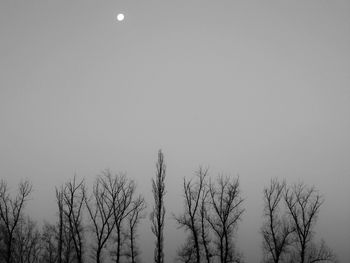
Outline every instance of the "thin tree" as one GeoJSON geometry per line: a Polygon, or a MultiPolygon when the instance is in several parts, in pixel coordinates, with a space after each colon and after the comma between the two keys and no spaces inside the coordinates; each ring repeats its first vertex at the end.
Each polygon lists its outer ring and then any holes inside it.
{"type": "Polygon", "coordinates": [[[156,246],[154,254],[154,259],[155,263],[164,263],[164,254],[163,250],[164,240],[163,232],[164,228],[165,208],[164,206],[165,186],[166,167],[164,161],[164,156],[161,150],[159,150],[158,155],[158,160],[156,164],[156,178],[152,180],[152,190],[155,204],[154,205],[153,210],[150,215],[151,225],[151,229],[153,233],[156,237],[156,241],[155,242],[156,246]]]}
{"type": "Polygon", "coordinates": [[[75,250],[74,246],[73,237],[73,232],[71,231],[71,227],[69,222],[69,218],[67,217],[67,213],[65,213],[65,209],[67,210],[64,198],[65,190],[64,185],[59,188],[56,188],[56,200],[58,208],[58,217],[57,228],[56,234],[57,244],[57,263],[68,263],[72,262],[73,258],[73,254],[75,250]]]}
{"type": "Polygon", "coordinates": [[[286,186],[286,182],[284,181],[280,182],[277,178],[271,180],[269,187],[264,188],[263,195],[264,193],[264,216],[266,220],[263,225],[261,230],[263,238],[263,248],[265,252],[269,263],[271,259],[275,263],[281,262],[284,256],[287,255],[288,248],[292,242],[292,234],[294,230],[289,223],[286,214],[283,210],[281,212],[281,201],[283,201],[283,197],[286,186]]]}
{"type": "Polygon", "coordinates": [[[64,224],[63,219],[64,221],[63,215],[64,217],[63,210],[63,187],[61,187],[61,189],[56,188],[56,200],[58,208],[58,218],[59,216],[58,223],[58,229],[57,248],[57,257],[58,263],[62,263],[62,258],[63,238],[63,230],[64,224]]]}
{"type": "Polygon", "coordinates": [[[114,202],[110,189],[105,188],[110,186],[105,181],[105,177],[99,176],[95,181],[93,188],[93,192],[89,199],[86,195],[85,198],[85,203],[87,208],[88,214],[92,223],[92,227],[96,240],[96,246],[94,249],[94,256],[96,263],[100,263],[103,249],[105,245],[109,239],[113,230],[115,223],[113,216],[113,212],[114,202]]]}
{"type": "Polygon", "coordinates": [[[217,252],[221,263],[235,262],[238,261],[237,256],[233,250],[234,246],[232,242],[233,236],[238,223],[242,216],[244,211],[242,207],[243,200],[241,196],[239,185],[239,180],[229,177],[219,176],[216,181],[216,183],[210,181],[209,188],[209,194],[210,198],[211,212],[208,216],[207,219],[212,228],[217,240],[217,252]]]}
{"type": "Polygon", "coordinates": [[[323,197],[319,193],[314,186],[309,187],[303,183],[299,183],[293,185],[285,191],[284,197],[296,235],[296,243],[295,247],[297,260],[301,263],[310,263],[324,261],[336,261],[335,257],[331,250],[322,243],[320,247],[317,249],[313,243],[313,238],[314,234],[313,230],[316,223],[320,208],[324,201],[323,197]]]}
{"type": "Polygon", "coordinates": [[[66,183],[63,192],[63,213],[67,220],[69,225],[69,229],[74,246],[75,251],[75,255],[78,263],[83,263],[84,249],[84,231],[82,223],[83,208],[84,204],[85,196],[85,186],[84,179],[77,183],[76,176],[74,176],[73,180],[66,183]]]}
{"type": "MultiPolygon", "coordinates": [[[[196,262],[199,263],[201,262],[201,249],[200,245],[201,237],[203,238],[205,236],[201,236],[201,231],[204,224],[201,220],[201,216],[200,211],[204,213],[204,211],[201,211],[204,200],[202,200],[205,195],[206,189],[205,187],[208,170],[203,170],[201,167],[196,174],[198,180],[194,182],[191,180],[186,180],[186,178],[183,179],[183,188],[185,203],[185,210],[183,214],[179,216],[175,216],[175,220],[176,220],[180,227],[184,227],[185,229],[190,231],[193,242],[195,252],[196,256],[196,262]]],[[[205,242],[206,246],[208,244],[205,242]]],[[[203,240],[207,241],[206,239],[203,240]]]]}
{"type": "Polygon", "coordinates": [[[32,191],[32,184],[27,180],[20,182],[18,186],[18,191],[17,195],[13,198],[10,196],[8,188],[6,181],[2,180],[0,182],[0,219],[5,229],[5,248],[5,263],[13,263],[13,243],[15,232],[18,226],[19,221],[20,221],[25,203],[27,202],[32,191]]]}
{"type": "Polygon", "coordinates": [[[128,216],[127,218],[127,222],[128,228],[126,236],[129,241],[129,250],[126,254],[126,256],[130,259],[131,263],[135,263],[137,262],[137,258],[140,252],[136,243],[137,233],[137,228],[139,224],[141,219],[142,219],[146,216],[143,212],[146,208],[146,203],[144,198],[140,195],[133,201],[131,207],[131,211],[128,216]]]}
{"type": "Polygon", "coordinates": [[[200,203],[199,215],[200,219],[201,233],[201,242],[204,248],[205,255],[206,261],[208,263],[210,263],[213,255],[210,246],[211,242],[209,230],[210,225],[209,225],[207,221],[208,215],[208,201],[209,191],[208,187],[204,187],[200,203]]]}

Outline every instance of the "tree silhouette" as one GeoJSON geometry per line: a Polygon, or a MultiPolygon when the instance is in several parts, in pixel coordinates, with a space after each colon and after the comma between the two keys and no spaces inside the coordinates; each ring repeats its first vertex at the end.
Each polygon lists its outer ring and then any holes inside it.
{"type": "Polygon", "coordinates": [[[316,223],[320,208],[324,201],[323,197],[318,192],[314,186],[309,187],[303,183],[299,183],[293,185],[285,191],[284,197],[291,219],[291,221],[295,230],[295,250],[296,255],[292,256],[297,258],[300,263],[310,263],[322,261],[329,261],[334,262],[336,259],[332,251],[322,242],[318,248],[313,242],[313,230],[316,223]]]}
{"type": "Polygon", "coordinates": [[[7,182],[1,179],[0,184],[0,220],[4,229],[4,238],[3,236],[5,247],[5,263],[13,263],[13,244],[15,233],[18,227],[18,224],[21,219],[22,214],[25,203],[27,202],[32,191],[32,184],[27,180],[20,182],[18,186],[18,191],[17,195],[13,198],[10,196],[7,184],[7,182]]]}
{"type": "MultiPolygon", "coordinates": [[[[208,203],[209,189],[206,187],[204,187],[202,195],[200,202],[199,217],[200,215],[201,236],[201,242],[204,248],[205,257],[207,263],[210,263],[213,255],[212,250],[210,245],[211,243],[209,228],[210,226],[207,220],[209,207],[208,209],[208,203]]],[[[205,173],[207,173],[207,170],[205,170],[205,173]]]]}
{"type": "Polygon", "coordinates": [[[130,210],[131,211],[128,216],[127,219],[127,224],[128,228],[126,232],[126,237],[128,241],[129,249],[126,254],[126,256],[130,259],[131,263],[135,263],[137,262],[137,258],[140,253],[138,247],[136,243],[137,233],[137,228],[139,224],[141,219],[145,217],[145,213],[144,215],[143,212],[146,208],[146,206],[145,199],[140,195],[134,200],[133,201],[130,210]]]}
{"type": "MultiPolygon", "coordinates": [[[[184,201],[185,210],[181,216],[175,216],[175,220],[176,220],[180,227],[184,227],[186,231],[190,231],[191,238],[190,236],[189,240],[191,240],[194,247],[195,257],[196,258],[195,262],[200,263],[201,261],[201,237],[205,248],[207,262],[209,258],[208,244],[207,239],[205,221],[204,215],[206,214],[205,209],[205,200],[207,195],[206,178],[209,170],[203,170],[201,167],[196,174],[197,180],[194,182],[190,180],[183,179],[183,185],[184,201]]],[[[185,251],[180,251],[180,254],[187,255],[189,250],[184,247],[185,251]]]]}
{"type": "Polygon", "coordinates": [[[92,223],[92,231],[95,237],[94,257],[97,263],[101,263],[101,255],[104,247],[110,237],[112,232],[115,225],[115,221],[113,217],[114,199],[112,195],[112,189],[109,189],[110,185],[106,182],[106,178],[103,176],[99,176],[95,181],[93,187],[93,192],[89,199],[85,194],[85,202],[90,220],[92,223]]]}
{"type": "Polygon", "coordinates": [[[83,213],[83,209],[85,197],[85,184],[84,179],[77,183],[76,176],[74,176],[73,180],[67,182],[63,190],[63,212],[68,222],[69,228],[70,236],[74,246],[75,251],[75,255],[78,263],[83,263],[84,249],[84,231],[82,219],[83,213]]]}
{"type": "Polygon", "coordinates": [[[135,184],[133,180],[129,180],[124,174],[112,174],[108,169],[103,173],[104,179],[101,181],[104,188],[112,206],[113,213],[114,227],[116,231],[116,249],[112,250],[111,254],[115,257],[115,262],[118,263],[120,262],[122,253],[122,230],[124,219],[128,216],[131,211],[130,208],[132,204],[134,192],[135,192],[135,184]]]}
{"type": "Polygon", "coordinates": [[[75,251],[73,239],[73,232],[71,231],[71,227],[69,221],[70,221],[63,209],[67,209],[64,200],[65,188],[63,184],[60,188],[56,188],[56,199],[58,210],[58,220],[57,225],[54,227],[58,229],[56,230],[57,246],[57,263],[70,263],[73,259],[74,255],[73,254],[75,251]]]}
{"type": "Polygon", "coordinates": [[[238,223],[242,216],[244,211],[242,207],[243,200],[241,196],[239,185],[239,180],[231,177],[225,177],[221,175],[217,177],[216,182],[210,182],[209,189],[210,206],[211,210],[208,214],[207,219],[212,228],[217,240],[217,254],[219,257],[221,263],[235,262],[239,260],[239,255],[234,251],[233,236],[238,223]]]}
{"type": "Polygon", "coordinates": [[[164,161],[164,156],[161,150],[159,150],[158,155],[158,160],[156,166],[156,178],[152,180],[152,190],[155,204],[154,205],[152,213],[150,215],[150,219],[152,224],[151,229],[153,233],[156,237],[156,246],[154,254],[154,259],[155,263],[164,263],[164,255],[163,248],[164,238],[163,233],[164,225],[165,209],[164,205],[165,185],[166,167],[164,161]]]}
{"type": "Polygon", "coordinates": [[[264,189],[264,216],[266,220],[263,225],[261,230],[263,237],[263,248],[265,253],[267,257],[267,262],[271,262],[277,263],[282,261],[284,256],[288,253],[287,248],[291,245],[292,239],[291,239],[293,231],[294,231],[289,222],[285,212],[281,210],[281,206],[283,201],[284,192],[286,189],[286,181],[279,182],[277,178],[271,180],[270,186],[264,189]]]}

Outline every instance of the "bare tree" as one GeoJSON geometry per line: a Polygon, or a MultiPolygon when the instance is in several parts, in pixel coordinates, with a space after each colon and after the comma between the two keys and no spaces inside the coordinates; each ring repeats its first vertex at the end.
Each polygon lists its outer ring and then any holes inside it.
{"type": "Polygon", "coordinates": [[[273,261],[275,263],[282,262],[283,256],[287,254],[287,250],[292,241],[291,237],[293,232],[293,228],[291,227],[284,211],[281,212],[281,199],[283,202],[283,197],[286,186],[286,181],[279,182],[277,178],[271,180],[269,187],[264,189],[264,216],[266,220],[263,225],[261,230],[263,237],[263,248],[267,256],[267,262],[273,261]]]}
{"type": "Polygon", "coordinates": [[[164,161],[164,156],[161,150],[159,150],[158,155],[158,160],[156,166],[156,178],[152,180],[152,190],[155,204],[154,205],[153,210],[150,215],[150,219],[152,224],[151,229],[153,233],[156,237],[156,246],[154,254],[154,259],[155,263],[164,263],[164,255],[163,248],[164,238],[163,234],[164,226],[165,210],[164,203],[165,189],[165,185],[166,167],[164,161]]]}
{"type": "Polygon", "coordinates": [[[79,182],[76,181],[76,176],[74,176],[73,180],[66,183],[63,192],[63,211],[64,215],[68,221],[69,229],[74,246],[76,259],[78,263],[83,263],[84,247],[84,231],[82,223],[83,208],[85,197],[85,184],[83,179],[79,182]]]}
{"type": "Polygon", "coordinates": [[[239,185],[239,180],[231,177],[218,176],[216,183],[210,182],[209,187],[209,192],[211,209],[211,213],[209,213],[207,219],[212,228],[217,240],[217,253],[221,263],[235,262],[239,261],[238,254],[234,252],[233,236],[239,220],[240,220],[245,209],[241,208],[243,200],[241,196],[239,185]]]}
{"type": "Polygon", "coordinates": [[[144,199],[142,196],[138,196],[132,203],[130,210],[130,212],[127,218],[127,222],[128,228],[126,236],[129,241],[129,250],[126,254],[126,256],[130,259],[131,263],[136,263],[139,252],[138,247],[136,243],[137,233],[137,227],[140,222],[141,219],[145,217],[145,215],[143,212],[146,208],[146,204],[144,199]]]}
{"type": "Polygon", "coordinates": [[[42,240],[42,249],[41,258],[40,262],[51,263],[56,263],[58,260],[58,256],[57,239],[58,235],[56,225],[45,222],[42,231],[42,236],[41,234],[42,240]]]}
{"type": "Polygon", "coordinates": [[[113,230],[115,223],[113,216],[113,210],[114,204],[113,197],[111,194],[111,189],[107,189],[104,187],[109,187],[109,184],[105,182],[105,177],[99,176],[95,181],[93,188],[93,193],[91,197],[85,197],[85,201],[89,216],[92,223],[92,227],[96,240],[96,247],[94,247],[94,256],[96,263],[100,263],[103,249],[105,245],[109,239],[113,230]]]}
{"type": "Polygon", "coordinates": [[[114,227],[116,231],[116,250],[113,250],[111,254],[115,257],[115,262],[119,263],[121,258],[122,252],[122,244],[123,224],[124,220],[129,214],[131,212],[130,207],[132,203],[133,197],[135,190],[135,184],[133,180],[128,180],[125,174],[116,174],[112,175],[110,171],[106,170],[103,174],[103,179],[101,179],[102,186],[106,190],[106,194],[112,207],[113,213],[114,227]]]}
{"type": "Polygon", "coordinates": [[[73,252],[75,251],[73,239],[73,232],[71,231],[71,227],[69,221],[70,221],[65,212],[67,210],[64,198],[65,190],[64,185],[59,188],[60,189],[56,188],[56,200],[58,208],[58,214],[57,231],[56,235],[57,241],[57,263],[71,263],[73,260],[73,252]]]}
{"type": "Polygon", "coordinates": [[[211,251],[210,245],[211,241],[210,237],[209,228],[210,226],[207,221],[208,215],[208,201],[207,201],[209,194],[209,189],[206,187],[204,187],[202,195],[200,202],[199,216],[200,216],[201,236],[201,242],[204,248],[205,255],[206,261],[208,263],[210,263],[213,255],[211,251]]]}
{"type": "Polygon", "coordinates": [[[317,220],[320,208],[324,201],[323,197],[318,192],[314,187],[309,187],[302,183],[292,185],[287,191],[286,190],[284,197],[296,235],[296,242],[295,246],[297,259],[301,263],[307,263],[325,261],[335,261],[335,257],[329,248],[323,243],[321,245],[317,250],[313,243],[313,229],[317,220]]]}
{"type": "Polygon", "coordinates": [[[5,235],[4,239],[5,247],[5,263],[13,263],[13,244],[15,232],[17,228],[22,215],[22,211],[26,202],[27,202],[32,191],[32,187],[31,183],[27,180],[20,182],[18,187],[18,191],[17,195],[13,198],[10,196],[7,184],[4,180],[0,180],[0,219],[5,229],[5,235]]]}
{"type": "MultiPolygon", "coordinates": [[[[206,236],[204,235],[201,236],[201,231],[204,226],[204,222],[200,219],[205,219],[202,217],[200,212],[205,213],[201,206],[205,204],[203,198],[206,194],[206,182],[205,182],[208,170],[204,170],[200,168],[196,175],[197,177],[197,181],[188,180],[188,182],[184,177],[183,183],[183,187],[185,203],[185,210],[183,214],[179,216],[175,216],[176,221],[180,226],[185,228],[185,230],[189,230],[191,234],[191,239],[193,242],[196,258],[196,262],[199,263],[201,262],[201,255],[200,240],[202,238],[206,236]]],[[[207,240],[208,239],[204,238],[206,247],[207,245],[207,240]]]]}
{"type": "Polygon", "coordinates": [[[57,250],[58,263],[62,263],[62,256],[63,238],[63,230],[64,224],[63,219],[64,221],[63,215],[64,217],[63,210],[63,188],[62,186],[60,190],[56,188],[56,199],[58,207],[58,214],[59,218],[58,225],[58,238],[57,243],[58,241],[57,248],[58,252],[57,250]]]}
{"type": "Polygon", "coordinates": [[[28,217],[24,219],[20,219],[14,235],[13,260],[17,263],[34,263],[39,262],[40,258],[41,248],[42,248],[41,243],[41,235],[37,227],[35,222],[28,217]]]}

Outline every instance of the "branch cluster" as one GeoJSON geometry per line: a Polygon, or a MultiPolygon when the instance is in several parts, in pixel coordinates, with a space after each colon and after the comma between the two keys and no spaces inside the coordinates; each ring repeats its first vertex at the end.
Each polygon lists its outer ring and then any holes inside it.
{"type": "Polygon", "coordinates": [[[266,262],[297,262],[301,263],[324,262],[335,262],[336,258],[333,252],[327,247],[323,240],[318,246],[314,242],[314,227],[316,223],[320,208],[324,201],[323,197],[319,194],[315,187],[310,187],[302,183],[294,184],[288,187],[285,181],[280,181],[276,178],[271,180],[270,186],[264,189],[264,213],[265,221],[261,230],[263,238],[263,246],[266,262]]]}
{"type": "Polygon", "coordinates": [[[238,225],[239,220],[241,220],[244,210],[242,207],[243,200],[241,196],[238,178],[219,175],[214,181],[209,178],[208,169],[200,168],[196,173],[195,179],[189,179],[184,178],[183,184],[184,202],[184,212],[178,216],[174,216],[179,226],[189,232],[188,240],[187,244],[190,244],[191,248],[185,247],[180,248],[178,255],[179,260],[185,262],[201,262],[205,261],[208,263],[217,261],[221,262],[237,262],[243,259],[235,249],[233,238],[238,225]]]}

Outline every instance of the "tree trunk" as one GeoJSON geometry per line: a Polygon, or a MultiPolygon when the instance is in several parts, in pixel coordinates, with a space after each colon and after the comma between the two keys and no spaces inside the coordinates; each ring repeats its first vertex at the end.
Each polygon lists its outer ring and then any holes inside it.
{"type": "MultiPolygon", "coordinates": [[[[158,226],[158,235],[157,240],[158,238],[157,251],[158,249],[157,258],[157,263],[164,263],[162,262],[161,261],[162,257],[161,252],[162,252],[162,248],[161,233],[162,235],[161,226],[161,221],[162,203],[162,197],[160,193],[158,193],[158,220],[157,218],[158,226]]],[[[161,185],[160,178],[158,180],[158,185],[161,185]]]]}
{"type": "Polygon", "coordinates": [[[100,257],[101,259],[101,249],[100,245],[97,249],[96,256],[96,263],[100,263],[101,261],[100,257]]]}
{"type": "Polygon", "coordinates": [[[132,263],[135,263],[135,258],[134,243],[133,228],[131,228],[130,233],[130,239],[131,255],[131,259],[132,263]]]}
{"type": "Polygon", "coordinates": [[[120,234],[121,236],[120,226],[118,226],[117,229],[117,252],[116,263],[120,263],[120,255],[121,245],[120,243],[121,239],[120,234]]]}
{"type": "Polygon", "coordinates": [[[59,230],[58,247],[58,263],[62,263],[62,251],[63,235],[63,213],[61,208],[59,208],[59,230]]]}
{"type": "Polygon", "coordinates": [[[299,262],[304,263],[305,261],[305,245],[302,245],[301,252],[300,257],[301,255],[301,261],[299,262]]]}
{"type": "Polygon", "coordinates": [[[229,252],[229,242],[227,234],[225,234],[225,251],[224,258],[224,262],[227,263],[227,260],[229,252]]]}
{"type": "Polygon", "coordinates": [[[196,252],[197,263],[201,263],[200,256],[200,250],[199,246],[198,237],[197,233],[194,233],[194,237],[196,252]]]}
{"type": "Polygon", "coordinates": [[[220,237],[220,262],[223,263],[224,263],[224,259],[223,244],[223,237],[220,237]]]}
{"type": "Polygon", "coordinates": [[[202,240],[205,251],[205,252],[207,263],[210,263],[210,258],[209,251],[206,238],[205,235],[204,219],[202,215],[202,220],[201,224],[202,230],[202,240]]]}
{"type": "Polygon", "coordinates": [[[11,263],[11,258],[12,242],[12,235],[9,235],[10,238],[9,239],[7,247],[6,260],[7,263],[11,263]]]}

